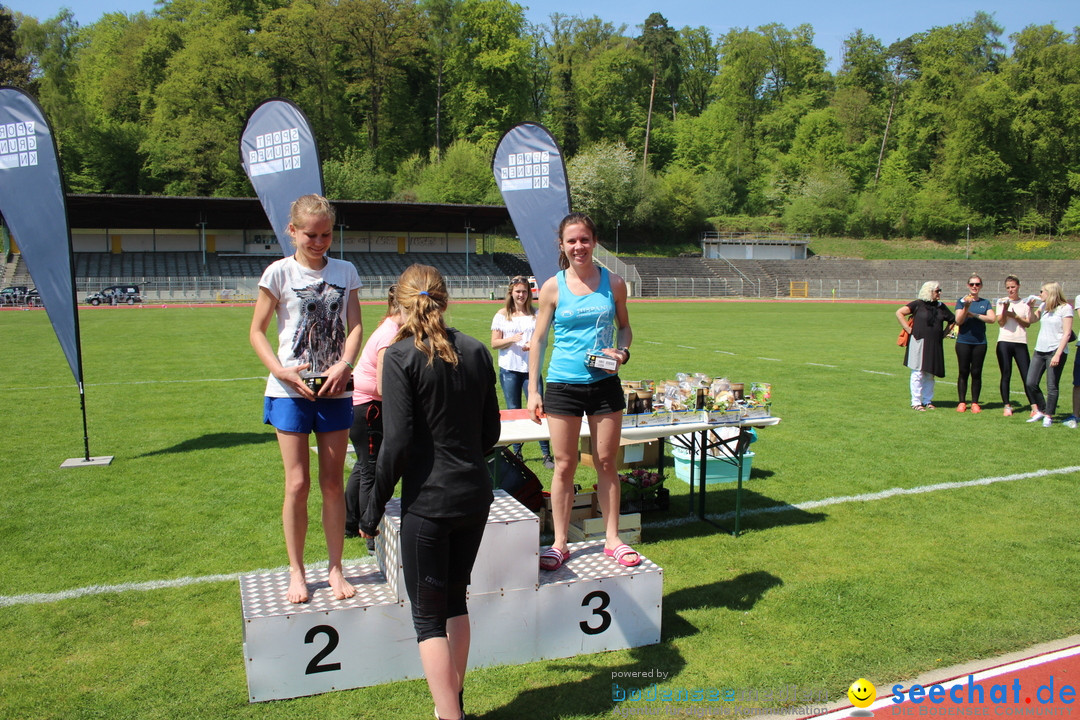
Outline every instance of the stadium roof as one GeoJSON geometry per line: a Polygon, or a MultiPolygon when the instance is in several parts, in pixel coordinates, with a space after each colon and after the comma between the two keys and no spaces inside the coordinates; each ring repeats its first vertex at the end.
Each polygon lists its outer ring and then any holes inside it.
{"type": "MultiPolygon", "coordinates": [[[[72,228],[139,229],[173,229],[197,227],[203,222],[212,229],[271,229],[258,198],[183,197],[93,194],[67,194],[68,221],[72,228]]],[[[501,227],[508,232],[513,232],[509,214],[505,206],[391,202],[349,201],[332,201],[337,210],[337,222],[353,229],[377,231],[416,232],[463,232],[468,225],[470,232],[485,233],[501,227]]]]}

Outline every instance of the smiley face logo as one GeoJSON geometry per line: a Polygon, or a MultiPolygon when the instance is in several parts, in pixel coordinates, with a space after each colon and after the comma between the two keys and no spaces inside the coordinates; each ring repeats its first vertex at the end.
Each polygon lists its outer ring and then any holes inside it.
{"type": "Polygon", "coordinates": [[[860,678],[852,683],[848,690],[848,696],[853,705],[859,708],[866,708],[873,704],[876,698],[876,689],[874,685],[864,678],[860,678]]]}

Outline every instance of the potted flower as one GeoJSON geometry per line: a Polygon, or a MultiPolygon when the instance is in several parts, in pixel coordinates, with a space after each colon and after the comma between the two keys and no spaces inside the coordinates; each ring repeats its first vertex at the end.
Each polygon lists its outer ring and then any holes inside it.
{"type": "Polygon", "coordinates": [[[620,474],[623,512],[634,512],[653,509],[667,509],[668,503],[668,491],[663,486],[663,477],[657,472],[636,468],[627,473],[620,474]]]}

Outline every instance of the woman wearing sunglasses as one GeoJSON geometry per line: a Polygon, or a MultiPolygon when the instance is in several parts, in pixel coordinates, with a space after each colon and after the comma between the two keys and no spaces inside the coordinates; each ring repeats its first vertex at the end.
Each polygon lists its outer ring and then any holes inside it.
{"type": "Polygon", "coordinates": [[[968,282],[969,293],[957,301],[956,310],[956,324],[959,329],[956,342],[956,351],[958,362],[958,390],[959,402],[956,409],[961,413],[967,410],[967,393],[969,375],[971,382],[971,413],[981,413],[979,401],[982,383],[982,370],[987,350],[986,327],[987,323],[995,323],[997,318],[991,302],[979,296],[983,280],[977,275],[971,275],[968,282]]]}

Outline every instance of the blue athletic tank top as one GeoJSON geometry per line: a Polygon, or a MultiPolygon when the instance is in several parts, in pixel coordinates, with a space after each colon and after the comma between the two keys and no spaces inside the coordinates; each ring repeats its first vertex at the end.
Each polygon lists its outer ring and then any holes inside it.
{"type": "Polygon", "coordinates": [[[554,331],[554,345],[546,377],[547,381],[578,384],[591,384],[612,376],[609,372],[586,366],[586,355],[589,351],[613,347],[614,335],[615,305],[608,272],[605,268],[600,268],[600,281],[597,291],[583,296],[574,295],[567,287],[564,270],[557,273],[559,293],[553,319],[554,331]]]}

